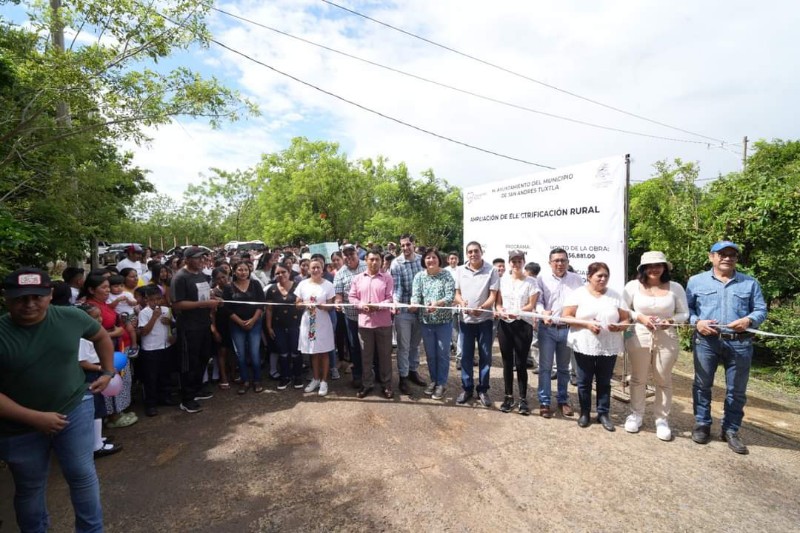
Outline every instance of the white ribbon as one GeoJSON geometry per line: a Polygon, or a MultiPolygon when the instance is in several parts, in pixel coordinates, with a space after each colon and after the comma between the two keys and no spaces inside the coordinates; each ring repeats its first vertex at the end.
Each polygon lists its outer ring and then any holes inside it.
{"type": "MultiPolygon", "coordinates": [[[[527,311],[514,312],[509,315],[534,318],[542,320],[550,320],[557,324],[563,323],[573,325],[600,325],[607,328],[608,325],[625,326],[634,325],[625,323],[607,324],[601,324],[595,321],[589,321],[568,317],[553,316],[527,311]]],[[[392,310],[403,308],[415,307],[423,309],[427,306],[384,302],[363,304],[371,307],[386,308],[392,310]]],[[[296,306],[293,304],[270,302],[261,302],[241,301],[221,300],[225,303],[261,306],[296,306]]],[[[798,335],[788,335],[768,332],[748,327],[745,331],[756,335],[780,338],[800,338],[798,335]]],[[[484,309],[453,306],[437,306],[435,310],[448,310],[461,312],[472,311],[479,311],[483,313],[494,313],[494,311],[484,309]]],[[[691,324],[661,324],[660,326],[677,328],[682,327],[696,328],[691,324]]],[[[323,305],[334,305],[338,307],[360,307],[356,304],[344,303],[323,305]]],[[[316,307],[318,305],[301,304],[302,307],[316,307]]],[[[720,324],[710,326],[720,328],[720,324]]]]}

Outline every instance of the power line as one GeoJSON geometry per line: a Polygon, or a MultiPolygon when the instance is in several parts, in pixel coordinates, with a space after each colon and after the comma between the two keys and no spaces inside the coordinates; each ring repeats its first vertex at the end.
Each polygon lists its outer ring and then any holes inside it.
{"type": "Polygon", "coordinates": [[[512,108],[578,124],[595,128],[627,134],[668,141],[705,145],[707,141],[692,140],[668,137],[650,134],[603,125],[539,110],[505,101],[433,80],[419,75],[381,64],[295,35],[213,6],[208,6],[213,10],[230,17],[302,42],[367,64],[447,89],[512,108]]]}
{"type": "Polygon", "coordinates": [[[432,45],[512,75],[587,102],[651,123],[688,134],[725,144],[725,141],[671,125],[618,108],[558,87],[517,72],[510,69],[439,43],[374,18],[328,0],[320,0],[324,3],[406,35],[420,40],[432,45]]]}
{"type": "MultiPolygon", "coordinates": [[[[270,65],[252,57],[209,36],[208,41],[248,60],[313,89],[344,102],[381,117],[432,136],[472,149],[495,156],[529,165],[547,169],[555,169],[553,167],[493,151],[431,131],[375,110],[331,92],[278,69],[270,65]]],[[[160,12],[153,10],[155,14],[176,25],[188,29],[160,12]]]]}

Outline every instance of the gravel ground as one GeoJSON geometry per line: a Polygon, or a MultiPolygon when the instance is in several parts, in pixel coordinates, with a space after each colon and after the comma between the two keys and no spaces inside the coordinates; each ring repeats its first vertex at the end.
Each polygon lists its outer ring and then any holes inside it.
{"type": "MultiPolygon", "coordinates": [[[[639,434],[627,435],[622,427],[628,404],[611,400],[617,431],[609,434],[597,424],[582,430],[572,418],[545,419],[498,412],[502,391],[501,361],[495,353],[491,385],[495,408],[455,405],[459,382],[453,365],[446,401],[432,401],[415,388],[417,397],[357,399],[347,377],[332,383],[330,395],[324,399],[295,390],[277,391],[272,381],[262,395],[237,396],[234,390],[216,392],[201,414],[189,415],[164,407],[159,415],[112,433],[125,446],[122,453],[97,461],[108,532],[190,531],[195,532],[270,531],[529,531],[535,528],[550,531],[800,531],[800,402],[796,396],[752,389],[742,434],[752,454],[738,457],[719,439],[704,447],[691,442],[690,355],[684,354],[675,376],[676,394],[672,422],[676,438],[667,444],[656,439],[651,416],[639,434]]],[[[66,487],[55,466],[47,492],[53,531],[69,531],[73,520],[66,487]]],[[[0,532],[16,530],[11,503],[13,487],[8,471],[0,467],[0,532]]],[[[714,391],[717,417],[723,390],[714,391]]],[[[530,389],[536,387],[536,376],[530,373],[530,389]]]]}

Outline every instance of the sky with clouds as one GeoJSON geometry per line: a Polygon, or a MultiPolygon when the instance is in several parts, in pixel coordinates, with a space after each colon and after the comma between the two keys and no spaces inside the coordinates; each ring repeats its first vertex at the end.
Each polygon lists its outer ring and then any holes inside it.
{"type": "MultiPolygon", "coordinates": [[[[316,0],[226,0],[213,6],[256,22],[380,64],[519,106],[607,127],[680,140],[674,141],[591,127],[491,102],[424,82],[342,56],[212,10],[209,22],[214,38],[241,53],[336,95],[432,132],[508,156],[557,168],[611,155],[632,154],[632,180],[647,179],[656,160],[679,158],[700,163],[702,179],[741,169],[741,137],[798,139],[800,134],[796,97],[800,92],[800,59],[793,45],[800,6],[792,2],[695,2],[561,1],[557,2],[445,0],[340,0],[341,5],[522,75],[516,76],[430,44],[316,0]],[[711,139],[653,124],[553,89],[544,84],[711,139]]],[[[256,165],[262,154],[284,149],[295,136],[338,142],[351,159],[386,155],[392,163],[405,162],[415,176],[429,168],[452,184],[464,187],[534,173],[538,168],[463,147],[382,118],[281,75],[242,56],[214,45],[173,58],[237,89],[259,105],[262,115],[213,130],[202,122],[184,118],[150,133],[153,140],[145,146],[134,147],[136,164],[151,171],[150,178],[160,191],[177,197],[211,167],[232,170],[256,165]]]]}

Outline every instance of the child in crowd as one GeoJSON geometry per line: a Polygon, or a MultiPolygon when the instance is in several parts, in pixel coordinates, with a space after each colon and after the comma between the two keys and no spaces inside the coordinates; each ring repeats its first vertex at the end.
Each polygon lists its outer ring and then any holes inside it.
{"type": "Polygon", "coordinates": [[[71,291],[70,304],[75,305],[78,299],[78,295],[83,285],[85,278],[84,279],[85,269],[78,267],[66,267],[62,273],[62,277],[65,283],[69,286],[71,291]]]}
{"type": "Polygon", "coordinates": [[[138,364],[139,378],[143,385],[144,395],[145,414],[150,417],[158,415],[157,406],[159,402],[166,403],[169,396],[168,383],[171,366],[172,349],[175,339],[171,331],[171,318],[169,308],[161,305],[162,301],[162,294],[157,286],[151,285],[145,287],[145,304],[139,314],[139,334],[141,338],[141,347],[138,364]]]}
{"type": "MultiPolygon", "coordinates": [[[[110,293],[106,302],[117,314],[121,320],[122,326],[126,331],[130,339],[130,346],[128,350],[128,356],[132,358],[136,357],[139,351],[138,340],[134,326],[136,315],[137,306],[139,305],[132,292],[136,287],[129,289],[126,282],[126,276],[122,274],[120,275],[112,275],[109,280],[110,288],[110,293]]],[[[131,268],[129,269],[122,269],[130,275],[136,275],[135,270],[131,268]]]]}
{"type": "MultiPolygon", "coordinates": [[[[94,393],[94,399],[94,457],[98,458],[114,454],[122,450],[122,445],[112,443],[107,439],[102,437],[102,420],[107,414],[104,397],[99,393],[94,393]]],[[[91,383],[99,378],[103,369],[96,351],[92,342],[86,339],[80,339],[79,356],[79,363],[85,374],[87,383],[91,383]]],[[[99,308],[89,305],[79,306],[96,321],[101,322],[101,314],[99,308]]],[[[86,394],[92,394],[87,390],[86,394]]]]}

